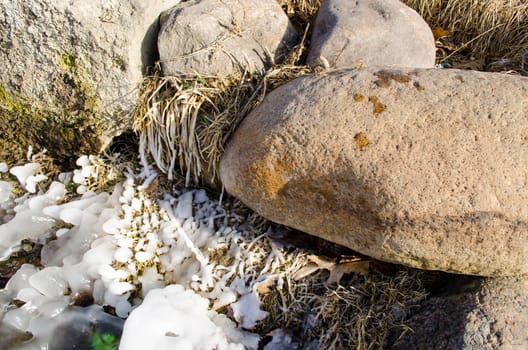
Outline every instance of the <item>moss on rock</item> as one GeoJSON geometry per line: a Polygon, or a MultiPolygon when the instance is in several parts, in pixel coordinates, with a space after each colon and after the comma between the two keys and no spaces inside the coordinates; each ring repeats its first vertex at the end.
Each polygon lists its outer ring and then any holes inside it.
{"type": "Polygon", "coordinates": [[[57,106],[40,106],[38,101],[32,101],[19,95],[8,92],[4,86],[0,85],[0,119],[4,122],[0,123],[0,159],[11,162],[25,158],[29,145],[38,150],[47,149],[50,156],[54,158],[57,165],[64,169],[71,169],[78,154],[96,152],[102,147],[99,138],[101,129],[93,110],[85,109],[65,108],[61,109],[57,106]]]}

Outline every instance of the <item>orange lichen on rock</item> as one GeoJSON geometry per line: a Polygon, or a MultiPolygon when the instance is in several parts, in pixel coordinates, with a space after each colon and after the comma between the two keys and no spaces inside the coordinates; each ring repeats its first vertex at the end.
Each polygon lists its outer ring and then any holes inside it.
{"type": "Polygon", "coordinates": [[[419,82],[415,81],[413,84],[414,87],[419,91],[424,91],[425,89],[419,82]]]}
{"type": "Polygon", "coordinates": [[[365,96],[359,93],[355,93],[353,96],[354,100],[357,102],[363,102],[366,98],[365,96]]]}
{"type": "Polygon", "coordinates": [[[374,115],[378,115],[384,112],[386,109],[387,108],[385,104],[381,103],[377,97],[375,96],[370,96],[369,98],[369,102],[371,102],[373,106],[373,113],[374,115]]]}
{"type": "Polygon", "coordinates": [[[292,164],[284,160],[278,159],[280,160],[257,161],[250,165],[250,170],[254,175],[254,180],[258,183],[258,187],[263,189],[265,193],[270,199],[275,198],[280,191],[286,184],[289,178],[289,174],[293,168],[292,164]]]}
{"type": "Polygon", "coordinates": [[[382,70],[373,74],[378,78],[374,83],[378,86],[383,88],[387,88],[391,86],[391,81],[395,81],[399,83],[408,83],[412,81],[412,79],[409,75],[405,74],[395,71],[382,70]]]}
{"type": "Polygon", "coordinates": [[[370,143],[368,139],[366,134],[364,132],[360,132],[354,136],[354,140],[356,145],[356,148],[359,150],[365,150],[369,144],[370,143]]]}

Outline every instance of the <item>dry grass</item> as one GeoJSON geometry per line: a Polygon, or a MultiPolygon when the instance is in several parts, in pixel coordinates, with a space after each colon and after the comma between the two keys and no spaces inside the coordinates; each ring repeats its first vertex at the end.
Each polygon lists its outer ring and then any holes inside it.
{"type": "Polygon", "coordinates": [[[217,180],[217,167],[227,138],[252,106],[258,88],[252,78],[243,75],[224,78],[196,78],[160,77],[156,75],[145,79],[143,93],[135,113],[135,129],[140,133],[140,150],[142,158],[146,164],[147,151],[160,170],[168,175],[171,180],[183,174],[187,186],[191,184],[197,185],[201,183],[214,184],[217,180]]]}
{"type": "Polygon", "coordinates": [[[320,6],[322,0],[277,0],[290,19],[292,23],[298,31],[302,32],[306,29],[308,24],[312,22],[320,6]]]}
{"type": "Polygon", "coordinates": [[[391,329],[395,327],[401,327],[401,315],[424,300],[427,294],[421,283],[422,272],[415,270],[403,269],[394,277],[374,274],[358,285],[339,286],[326,292],[318,311],[318,317],[325,325],[320,332],[320,338],[321,348],[328,349],[341,349],[354,348],[360,350],[375,349],[382,348],[391,329]]]}
{"type": "MultiPolygon", "coordinates": [[[[142,93],[134,114],[134,128],[140,135],[140,154],[144,164],[148,164],[151,158],[162,172],[166,173],[171,180],[183,176],[187,185],[208,185],[216,188],[220,187],[218,168],[225,144],[245,115],[261,101],[267,92],[292,79],[313,72],[307,67],[284,64],[271,69],[261,76],[243,72],[223,78],[204,78],[199,76],[191,78],[153,76],[145,79],[142,93]]],[[[296,60],[303,52],[297,48],[287,60],[296,60]]]]}
{"type": "MultiPolygon", "coordinates": [[[[388,275],[374,270],[368,276],[350,275],[339,284],[328,284],[325,280],[328,275],[323,272],[300,281],[286,280],[283,287],[264,297],[263,302],[269,312],[270,316],[259,331],[264,334],[280,329],[293,335],[300,348],[317,349],[356,349],[363,350],[383,348],[391,329],[412,331],[402,323],[406,314],[426,298],[428,294],[422,282],[426,278],[427,272],[399,267],[394,275],[388,275]]],[[[298,257],[289,268],[293,270],[297,266],[307,263],[298,257]]]]}
{"type": "Polygon", "coordinates": [[[528,74],[528,3],[524,0],[404,0],[404,2],[419,12],[432,28],[440,27],[449,31],[448,39],[455,43],[459,56],[471,57],[485,60],[485,70],[514,70],[524,74],[528,74]]]}

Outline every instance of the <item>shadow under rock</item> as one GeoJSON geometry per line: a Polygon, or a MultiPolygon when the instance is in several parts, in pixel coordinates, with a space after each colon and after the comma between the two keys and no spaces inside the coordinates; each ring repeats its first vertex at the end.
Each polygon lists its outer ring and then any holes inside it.
{"type": "Polygon", "coordinates": [[[466,327],[468,316],[478,306],[478,293],[481,288],[483,277],[443,274],[443,276],[435,280],[429,288],[432,292],[425,301],[402,321],[402,326],[394,327],[389,334],[384,348],[400,350],[423,349],[466,349],[466,327]]]}

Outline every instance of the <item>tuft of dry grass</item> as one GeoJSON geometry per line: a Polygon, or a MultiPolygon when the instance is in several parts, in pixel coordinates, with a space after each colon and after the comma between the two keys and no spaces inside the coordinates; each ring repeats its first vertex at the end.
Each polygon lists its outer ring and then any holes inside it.
{"type": "Polygon", "coordinates": [[[276,0],[286,13],[295,27],[302,32],[306,29],[307,25],[311,23],[315,17],[319,8],[321,4],[322,0],[276,0]]]}
{"type": "MultiPolygon", "coordinates": [[[[186,185],[208,185],[216,188],[220,187],[218,170],[221,157],[226,143],[244,117],[261,101],[267,92],[299,76],[313,72],[309,67],[284,64],[270,69],[263,75],[251,75],[245,72],[221,78],[205,78],[198,76],[192,78],[154,75],[145,79],[142,92],[134,114],[134,128],[139,134],[139,146],[142,163],[146,165],[151,158],[160,170],[168,175],[169,181],[184,176],[186,185]]],[[[291,59],[296,60],[298,50],[291,59]]]]}
{"type": "Polygon", "coordinates": [[[521,73],[528,74],[528,3],[524,0],[402,0],[409,6],[413,8],[430,24],[431,28],[442,28],[450,32],[449,37],[457,46],[457,52],[476,59],[484,59],[486,64],[485,69],[494,71],[505,70],[515,70],[521,73]]]}
{"type": "Polygon", "coordinates": [[[140,155],[143,163],[148,165],[147,159],[149,155],[160,170],[168,175],[169,181],[183,175],[186,186],[199,184],[203,182],[207,184],[215,184],[217,176],[217,168],[225,140],[241,119],[246,109],[241,100],[248,101],[256,88],[251,80],[239,77],[215,78],[216,79],[197,77],[193,78],[163,77],[155,75],[144,80],[143,92],[135,112],[134,127],[140,136],[140,155]]]}
{"type": "Polygon", "coordinates": [[[221,78],[203,78],[199,76],[193,78],[165,77],[155,75],[144,79],[143,92],[134,114],[134,128],[140,133],[140,155],[145,165],[148,153],[161,171],[167,174],[170,180],[183,174],[187,186],[200,184],[203,177],[206,184],[215,184],[218,176],[217,171],[219,160],[227,138],[252,106],[256,89],[253,79],[244,75],[221,78]]]}

